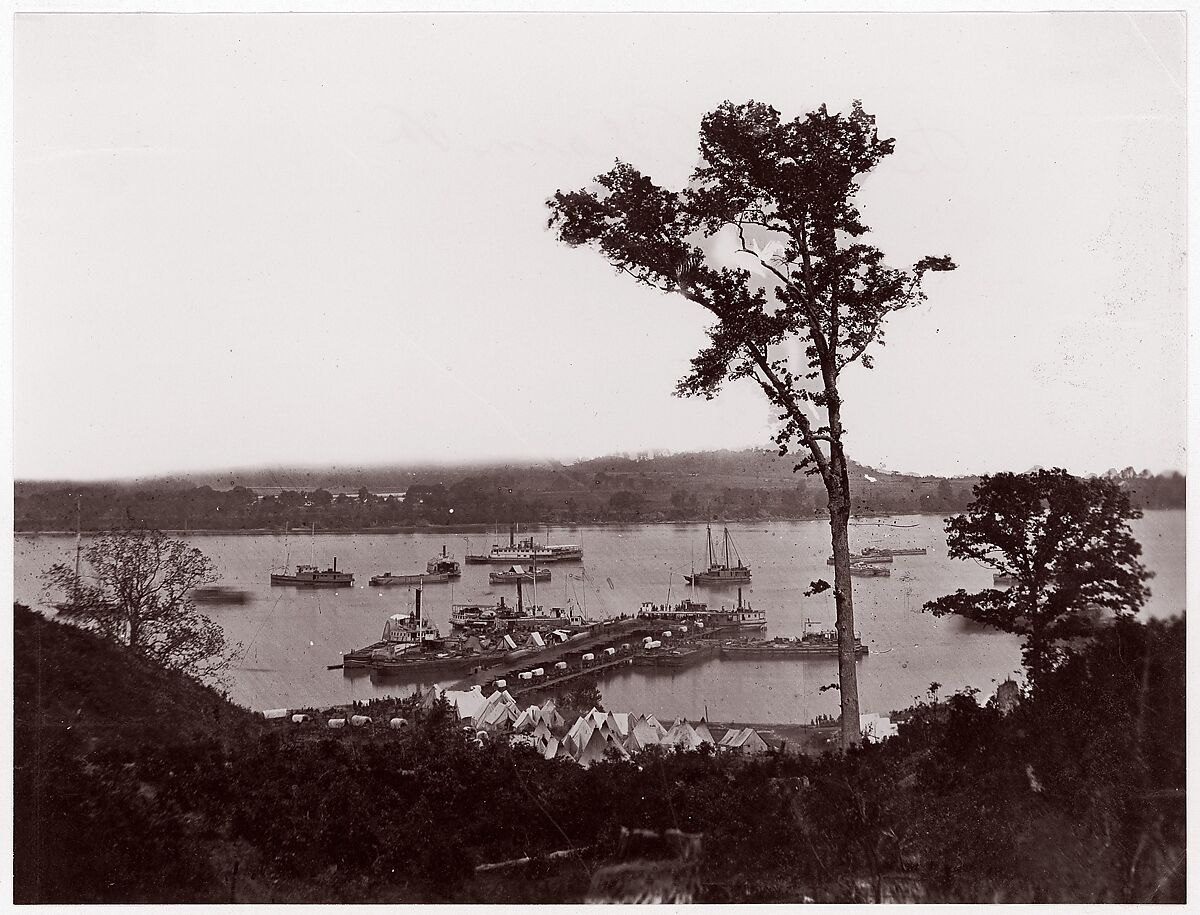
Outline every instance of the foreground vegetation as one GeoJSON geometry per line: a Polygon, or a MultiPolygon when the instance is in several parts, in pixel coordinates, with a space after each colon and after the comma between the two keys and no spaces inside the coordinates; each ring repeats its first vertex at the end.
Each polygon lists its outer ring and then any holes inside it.
{"type": "Polygon", "coordinates": [[[339,731],[259,719],[179,673],[164,670],[107,640],[15,607],[15,897],[21,902],[428,901],[581,901],[596,869],[611,859],[620,827],[675,828],[704,834],[698,901],[868,900],[903,893],[930,901],[1184,901],[1184,621],[1120,621],[1076,648],[1058,668],[1039,674],[1008,714],[966,693],[916,707],[895,738],[851,752],[816,758],[771,754],[756,758],[656,751],[583,769],[498,742],[480,748],[465,738],[449,708],[396,704],[413,726],[339,731]],[[476,874],[476,864],[530,856],[522,867],[476,874]],[[550,861],[549,851],[579,849],[576,857],[550,861]]]}

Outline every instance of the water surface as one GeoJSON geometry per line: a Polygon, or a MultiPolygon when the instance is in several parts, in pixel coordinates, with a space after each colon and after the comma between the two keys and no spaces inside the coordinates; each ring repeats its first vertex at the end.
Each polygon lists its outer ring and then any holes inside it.
{"type": "MultiPolygon", "coordinates": [[[[273,535],[192,535],[189,539],[215,561],[223,583],[251,591],[252,601],[244,605],[203,607],[247,652],[232,673],[231,698],[254,709],[326,704],[411,691],[413,686],[325,669],[346,651],[378,640],[387,615],[412,609],[412,588],[370,588],[366,582],[372,573],[418,571],[443,545],[460,560],[466,551],[483,552],[493,540],[485,535],[401,534],[318,534],[314,537],[273,535]],[[270,586],[270,570],[312,560],[324,567],[337,556],[338,567],[356,573],[354,588],[311,590],[270,586]]],[[[987,568],[947,558],[943,519],[932,516],[906,516],[853,526],[851,548],[925,546],[928,555],[896,558],[890,579],[854,579],[857,628],[871,653],[859,663],[861,709],[880,713],[907,706],[936,680],[946,690],[974,687],[989,695],[997,683],[1020,668],[1016,638],[953,618],[938,619],[920,610],[924,602],[961,587],[972,591],[991,584],[987,568]]],[[[835,659],[804,659],[792,661],[715,661],[681,672],[629,670],[603,680],[601,688],[609,708],[675,716],[762,722],[805,722],[820,714],[837,714],[837,691],[819,689],[838,680],[835,659]]],[[[552,582],[537,587],[537,602],[560,607],[571,600],[595,617],[633,612],[641,602],[691,594],[680,577],[705,556],[705,525],[613,525],[539,530],[538,539],[584,544],[584,562],[554,564],[552,582]]],[[[743,590],[747,600],[768,611],[769,636],[802,634],[805,618],[826,629],[834,624],[834,603],[829,593],[806,599],[800,594],[813,578],[832,580],[828,524],[823,521],[731,524],[734,543],[753,570],[753,585],[743,590]]],[[[1184,511],[1158,511],[1134,523],[1147,567],[1156,573],[1146,614],[1161,616],[1182,612],[1185,604],[1184,511]]],[[[73,561],[74,537],[16,535],[14,598],[29,605],[43,603],[38,573],[56,561],[73,561]]],[[[429,617],[447,632],[450,603],[515,596],[515,587],[489,585],[486,565],[465,565],[458,583],[426,586],[423,603],[429,617]]],[[[711,604],[734,604],[736,589],[696,589],[711,604]]]]}

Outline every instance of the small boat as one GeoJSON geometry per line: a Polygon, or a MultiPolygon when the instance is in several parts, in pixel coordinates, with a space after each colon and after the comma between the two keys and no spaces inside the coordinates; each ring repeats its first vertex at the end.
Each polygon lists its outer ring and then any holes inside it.
{"type": "Polygon", "coordinates": [[[709,568],[705,571],[684,576],[686,583],[698,585],[717,585],[747,583],[751,581],[751,569],[743,563],[732,542],[727,526],[723,529],[724,545],[724,562],[719,561],[718,556],[713,544],[711,526],[707,527],[707,545],[709,568]],[[736,558],[736,563],[731,560],[736,558]]]}
{"type": "Polygon", "coordinates": [[[190,596],[192,601],[198,603],[241,604],[248,602],[250,596],[247,591],[229,586],[216,585],[207,587],[199,587],[192,590],[190,596]]]}
{"type": "MultiPolygon", "coordinates": [[[[892,563],[893,559],[890,554],[872,553],[865,550],[860,554],[850,554],[849,559],[852,564],[857,563],[881,564],[892,563]]],[[[832,555],[827,558],[827,565],[835,565],[835,560],[832,555]]]]}
{"type": "Polygon", "coordinates": [[[458,562],[446,554],[446,549],[443,545],[442,554],[429,560],[425,573],[394,574],[389,571],[379,575],[372,576],[369,580],[371,587],[400,585],[412,585],[444,583],[461,576],[461,568],[458,562]]]}
{"type": "Polygon", "coordinates": [[[866,547],[862,549],[863,556],[891,556],[916,555],[927,555],[927,548],[878,548],[866,547]]]}
{"type": "Polygon", "coordinates": [[[317,566],[309,564],[298,565],[295,575],[271,573],[271,585],[289,585],[313,587],[340,587],[353,585],[354,578],[353,573],[339,572],[336,567],[337,560],[335,556],[332,568],[322,571],[318,570],[317,566]]]}
{"type": "Polygon", "coordinates": [[[490,583],[499,584],[522,582],[533,582],[536,575],[536,581],[551,581],[551,570],[547,568],[539,568],[516,565],[502,571],[494,571],[489,574],[490,583]]]}
{"type": "Polygon", "coordinates": [[[859,562],[852,562],[850,566],[850,573],[852,576],[869,577],[890,577],[891,573],[890,569],[878,565],[859,562]]]}
{"type": "Polygon", "coordinates": [[[993,573],[993,583],[999,585],[1014,585],[1019,583],[1018,577],[1014,575],[1006,573],[993,573]]]}

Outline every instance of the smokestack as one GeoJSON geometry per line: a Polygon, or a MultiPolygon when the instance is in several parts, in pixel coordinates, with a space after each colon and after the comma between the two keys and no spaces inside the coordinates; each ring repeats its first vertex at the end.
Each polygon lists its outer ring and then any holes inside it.
{"type": "Polygon", "coordinates": [[[515,522],[510,525],[510,547],[515,546],[515,522]]]}
{"type": "Polygon", "coordinates": [[[421,588],[417,588],[415,592],[415,618],[418,623],[421,621],[421,598],[422,592],[421,588]]]}
{"type": "Polygon", "coordinates": [[[445,545],[443,545],[442,550],[442,555],[444,559],[447,555],[447,550],[445,545]]]}
{"type": "Polygon", "coordinates": [[[518,577],[517,582],[517,604],[518,614],[523,613],[523,589],[521,580],[518,577]]]}
{"type": "Polygon", "coordinates": [[[742,610],[742,588],[738,586],[738,602],[737,606],[738,610],[742,610]]]}
{"type": "Polygon", "coordinates": [[[337,557],[335,556],[333,560],[333,571],[336,571],[337,567],[337,557]]]}

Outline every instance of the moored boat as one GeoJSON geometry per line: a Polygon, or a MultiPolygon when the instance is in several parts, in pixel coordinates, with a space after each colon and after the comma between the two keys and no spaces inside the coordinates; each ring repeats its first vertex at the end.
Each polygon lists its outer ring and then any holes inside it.
{"type": "MultiPolygon", "coordinates": [[[[849,558],[851,563],[883,564],[891,564],[894,560],[890,554],[874,553],[870,553],[865,550],[860,554],[850,554],[849,558]]],[[[827,565],[835,565],[835,560],[832,555],[827,558],[827,565]]]]}
{"type": "Polygon", "coordinates": [[[1000,585],[1016,585],[1019,581],[1018,577],[1014,575],[1006,573],[993,573],[993,583],[1000,585]]]}
{"type": "Polygon", "coordinates": [[[751,569],[745,565],[732,542],[727,526],[723,528],[724,548],[724,562],[721,561],[713,545],[711,526],[707,527],[707,548],[709,567],[704,571],[683,576],[689,584],[700,585],[718,585],[748,583],[751,579],[751,569]]]}
{"type": "MultiPolygon", "coordinates": [[[[726,642],[721,645],[721,658],[726,659],[762,659],[781,658],[838,657],[838,635],[836,630],[810,632],[806,630],[800,638],[776,638],[770,641],[750,642],[726,642]]],[[[868,654],[868,647],[862,644],[860,636],[856,633],[854,639],[854,651],[857,658],[868,654]]]]}
{"type": "Polygon", "coordinates": [[[371,586],[413,585],[444,583],[461,576],[461,568],[458,562],[447,554],[444,545],[441,554],[429,560],[424,573],[414,573],[394,574],[389,571],[372,577],[368,580],[371,586]]]}
{"type": "Polygon", "coordinates": [[[337,560],[335,556],[332,568],[320,571],[317,566],[309,564],[298,564],[296,574],[276,573],[271,573],[271,585],[289,585],[313,587],[341,587],[353,585],[354,577],[352,573],[337,570],[337,560]]]}
{"type": "Polygon", "coordinates": [[[515,565],[506,570],[494,571],[489,574],[490,583],[497,584],[524,582],[533,582],[535,578],[539,582],[551,580],[552,574],[550,569],[546,568],[525,567],[520,565],[515,565]]]}
{"type": "Polygon", "coordinates": [[[892,571],[885,567],[878,565],[859,562],[852,562],[850,566],[850,573],[852,576],[869,577],[890,577],[892,571]]]}
{"type": "Polygon", "coordinates": [[[862,554],[866,556],[872,555],[889,556],[924,555],[928,552],[926,548],[878,548],[866,547],[862,549],[862,554]]]}
{"type": "Polygon", "coordinates": [[[531,537],[517,541],[515,537],[515,525],[510,530],[510,541],[508,545],[494,544],[487,556],[469,555],[465,558],[468,563],[525,563],[571,561],[583,560],[582,546],[575,544],[539,544],[531,537]]]}
{"type": "Polygon", "coordinates": [[[740,587],[737,606],[732,609],[711,610],[706,604],[686,599],[675,605],[658,605],[651,602],[644,602],[638,612],[638,618],[678,624],[696,623],[707,632],[724,629],[765,629],[767,624],[766,611],[753,609],[748,603],[743,603],[740,587]]]}

